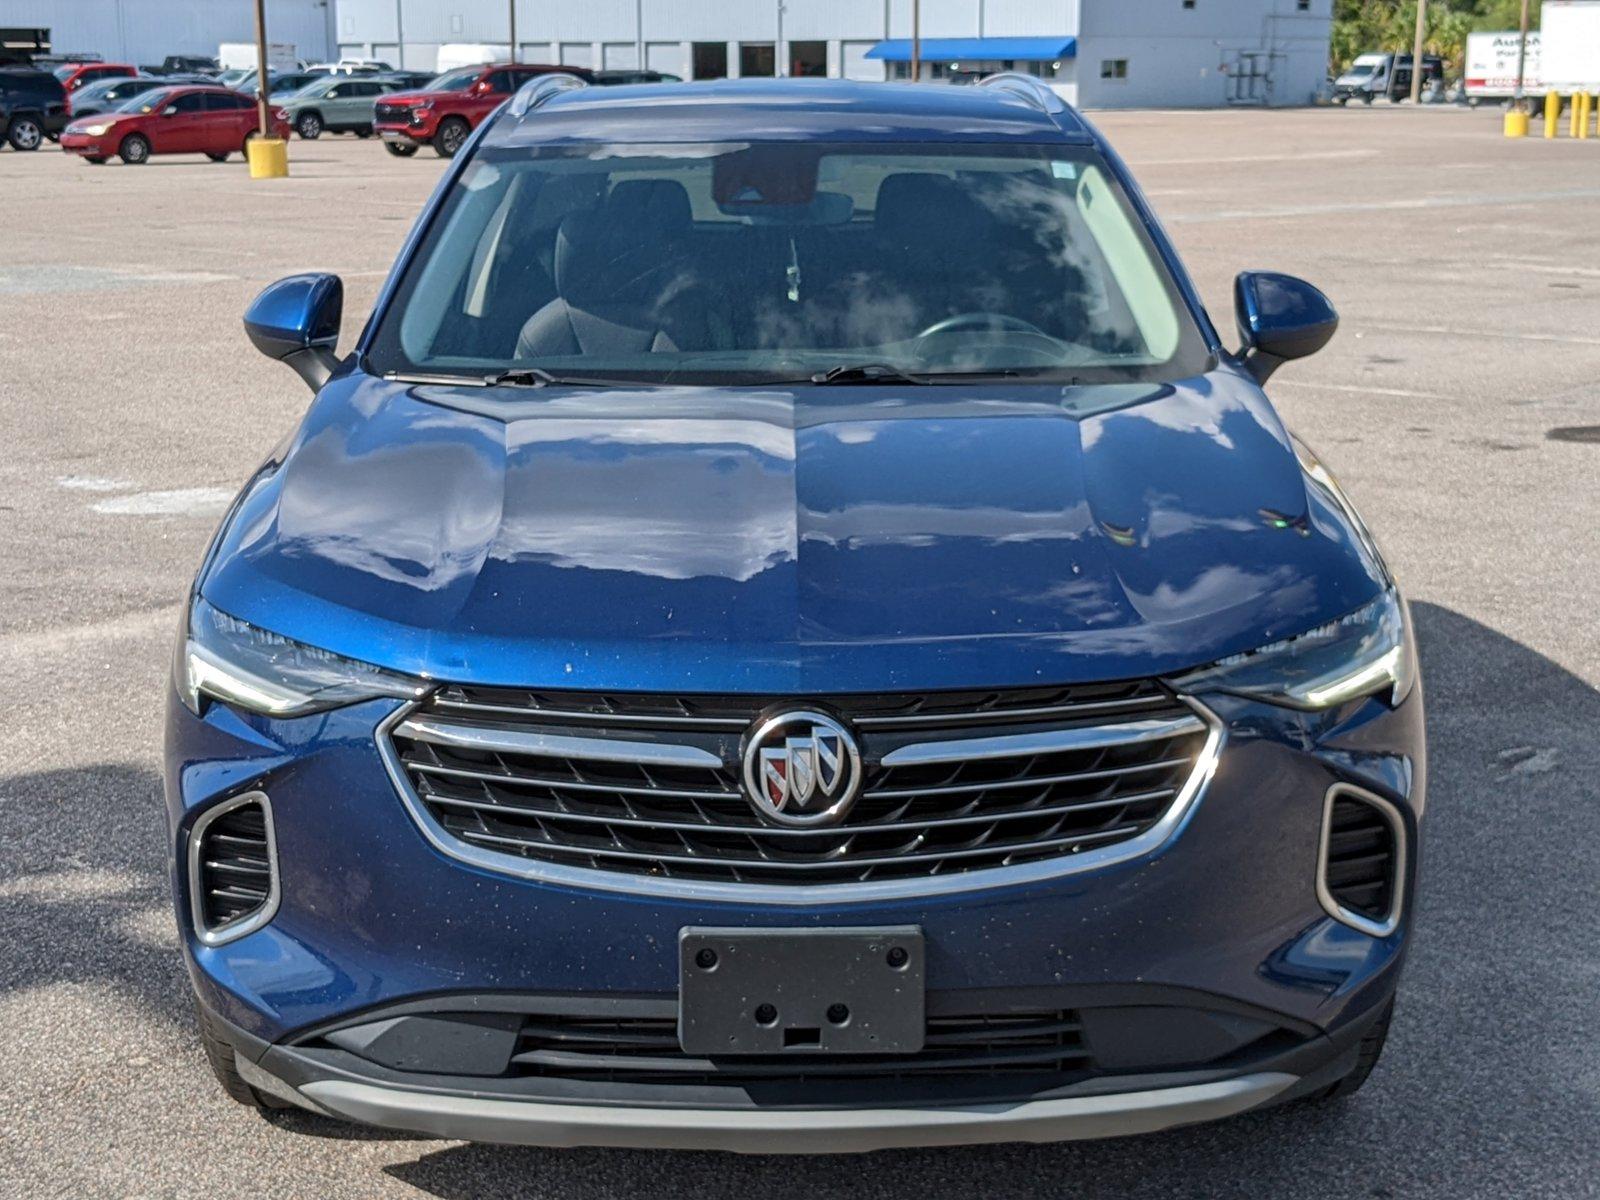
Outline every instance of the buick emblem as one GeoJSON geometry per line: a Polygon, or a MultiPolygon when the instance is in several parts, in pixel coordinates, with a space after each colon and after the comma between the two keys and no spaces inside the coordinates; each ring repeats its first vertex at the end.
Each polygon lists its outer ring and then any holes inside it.
{"type": "Polygon", "coordinates": [[[748,797],[759,813],[781,824],[800,827],[833,825],[843,818],[857,797],[862,775],[859,751],[849,731],[835,719],[814,711],[794,711],[771,717],[757,726],[748,739],[743,758],[743,776],[748,797]]]}

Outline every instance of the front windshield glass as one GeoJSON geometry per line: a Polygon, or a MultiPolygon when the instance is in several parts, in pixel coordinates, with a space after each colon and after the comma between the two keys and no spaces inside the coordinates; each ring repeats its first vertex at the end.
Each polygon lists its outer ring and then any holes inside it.
{"type": "Polygon", "coordinates": [[[1064,146],[948,147],[770,143],[486,151],[469,165],[409,268],[373,339],[370,363],[380,373],[483,376],[535,368],[553,375],[683,383],[803,380],[838,367],[886,368],[933,379],[992,374],[1087,382],[1178,379],[1204,370],[1210,355],[1165,266],[1105,165],[1091,149],[1064,146]]]}
{"type": "Polygon", "coordinates": [[[442,74],[434,78],[420,90],[427,91],[458,91],[463,90],[472,84],[483,71],[480,65],[442,74]]]}
{"type": "Polygon", "coordinates": [[[165,103],[172,93],[167,88],[144,92],[129,98],[119,105],[116,111],[122,112],[146,114],[155,111],[165,103]]]}

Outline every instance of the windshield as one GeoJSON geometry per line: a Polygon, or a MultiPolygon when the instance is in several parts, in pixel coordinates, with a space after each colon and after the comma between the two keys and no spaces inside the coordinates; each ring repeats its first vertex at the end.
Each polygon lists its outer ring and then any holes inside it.
{"type": "Polygon", "coordinates": [[[167,88],[144,92],[129,98],[119,105],[116,111],[131,113],[149,113],[155,111],[163,105],[171,93],[167,88]]]}
{"type": "Polygon", "coordinates": [[[421,89],[425,91],[458,91],[466,89],[476,80],[483,70],[483,66],[474,66],[442,74],[434,78],[421,89]]]}
{"type": "Polygon", "coordinates": [[[994,373],[1087,382],[1181,378],[1204,371],[1210,355],[1167,270],[1101,159],[1090,149],[1059,146],[947,147],[773,143],[484,151],[451,191],[374,335],[369,357],[378,373],[489,375],[534,368],[556,375],[664,382],[751,382],[805,379],[836,367],[870,365],[933,378],[994,373]]]}

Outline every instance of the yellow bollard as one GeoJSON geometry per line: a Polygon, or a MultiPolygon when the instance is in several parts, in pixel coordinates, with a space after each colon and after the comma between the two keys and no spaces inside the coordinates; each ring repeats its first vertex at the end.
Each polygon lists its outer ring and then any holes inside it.
{"type": "Polygon", "coordinates": [[[289,173],[286,141],[282,139],[253,137],[248,141],[246,151],[251,179],[257,179],[287,177],[289,173]]]}
{"type": "Polygon", "coordinates": [[[1569,104],[1569,117],[1568,132],[1569,136],[1575,138],[1578,132],[1580,107],[1579,102],[1580,93],[1574,93],[1569,104]]]}
{"type": "Polygon", "coordinates": [[[1503,128],[1504,136],[1510,138],[1519,138],[1528,136],[1529,122],[1528,114],[1515,107],[1505,112],[1503,128]]]}
{"type": "Polygon", "coordinates": [[[1544,135],[1546,139],[1555,139],[1558,135],[1558,130],[1560,107],[1560,98],[1558,93],[1551,91],[1546,94],[1544,108],[1545,131],[1544,135]]]}

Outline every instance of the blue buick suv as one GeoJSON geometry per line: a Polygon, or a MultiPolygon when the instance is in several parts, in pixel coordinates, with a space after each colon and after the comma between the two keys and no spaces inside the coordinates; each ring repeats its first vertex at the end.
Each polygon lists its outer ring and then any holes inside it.
{"type": "Polygon", "coordinates": [[[816,1152],[1131,1134],[1354,1091],[1382,1051],[1407,942],[1425,787],[1423,708],[1408,610],[1371,536],[1326,467],[1287,431],[1262,390],[1276,366],[1324,346],[1338,318],[1315,287],[1279,273],[1237,277],[1238,350],[1225,348],[1151,210],[1105,138],[1037,80],[1001,74],[970,88],[784,80],[597,89],[565,75],[534,80],[485,122],[444,174],[348,357],[336,357],[343,289],[334,275],[295,275],[263,291],[244,319],[254,345],[298,371],[316,395],[303,420],[248,480],[214,538],[184,608],[164,760],[177,914],[210,1066],[233,1099],[436,1136],[511,1143],[816,1152]]]}

